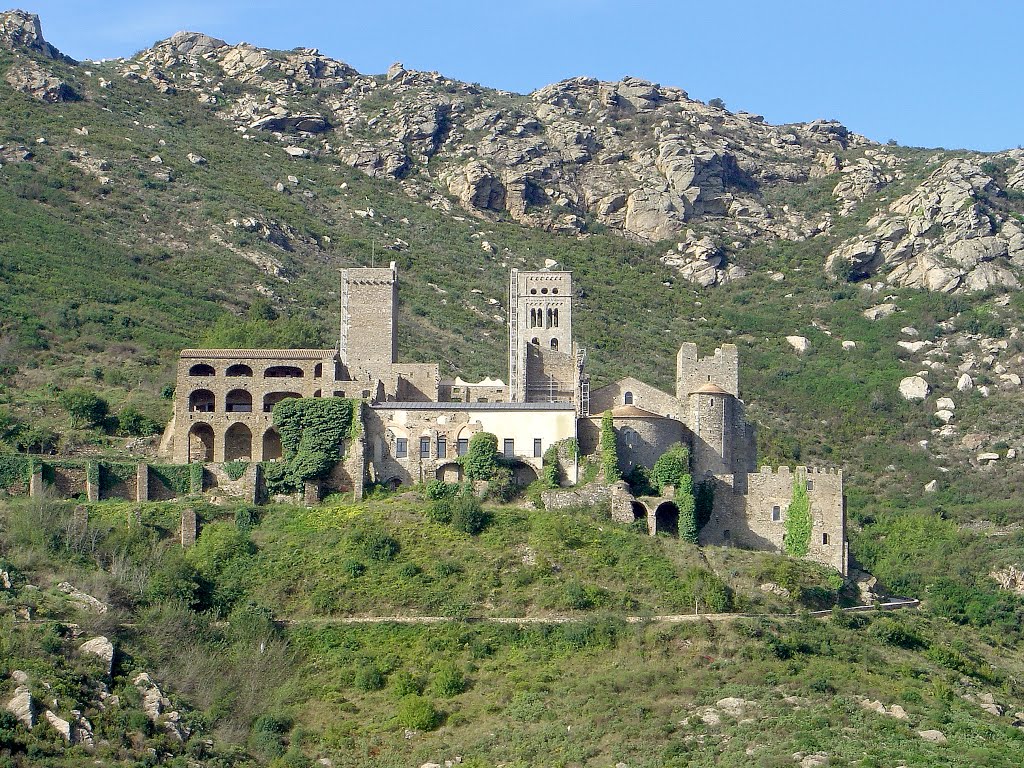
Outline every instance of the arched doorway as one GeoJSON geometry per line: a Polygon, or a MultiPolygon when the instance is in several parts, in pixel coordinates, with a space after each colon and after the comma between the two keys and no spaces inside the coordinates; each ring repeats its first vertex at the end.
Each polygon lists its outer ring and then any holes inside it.
{"type": "Polygon", "coordinates": [[[463,473],[461,465],[454,462],[443,464],[435,472],[436,479],[447,483],[458,483],[462,481],[463,473]]]}
{"type": "Polygon", "coordinates": [[[237,423],[230,426],[225,433],[224,444],[224,461],[243,460],[251,460],[252,454],[252,433],[245,424],[237,423]]]}
{"type": "Polygon", "coordinates": [[[655,509],[655,533],[663,533],[674,537],[678,537],[679,520],[679,510],[676,504],[671,501],[664,501],[655,509]]]}
{"type": "Polygon", "coordinates": [[[262,457],[264,461],[268,461],[281,459],[283,455],[283,450],[280,436],[276,429],[270,428],[264,433],[262,441],[262,457]]]}
{"type": "Polygon", "coordinates": [[[200,423],[192,426],[188,435],[188,462],[213,462],[215,437],[211,425],[200,423]]]}
{"type": "Polygon", "coordinates": [[[631,508],[634,521],[646,520],[647,516],[647,508],[641,503],[635,500],[631,502],[631,508]]]}
{"type": "Polygon", "coordinates": [[[517,462],[512,468],[514,482],[519,486],[524,487],[529,485],[538,479],[537,471],[531,465],[521,462],[517,462]]]}

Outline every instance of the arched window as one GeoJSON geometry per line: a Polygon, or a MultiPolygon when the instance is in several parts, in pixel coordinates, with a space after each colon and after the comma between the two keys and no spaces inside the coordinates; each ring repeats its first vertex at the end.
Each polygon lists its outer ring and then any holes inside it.
{"type": "Polygon", "coordinates": [[[205,389],[200,389],[192,392],[189,397],[189,411],[194,412],[213,412],[215,408],[215,401],[213,392],[205,389]]]}
{"type": "Polygon", "coordinates": [[[558,327],[559,323],[558,318],[558,308],[551,310],[552,324],[553,327],[558,327]]]}
{"type": "Polygon", "coordinates": [[[189,371],[189,376],[210,377],[216,375],[215,370],[212,366],[204,363],[200,363],[192,366],[189,371]]]}
{"type": "Polygon", "coordinates": [[[253,371],[250,366],[243,364],[235,364],[226,369],[226,376],[231,377],[253,377],[253,371]]]}
{"type": "Polygon", "coordinates": [[[535,337],[531,340],[531,344],[539,346],[539,339],[536,337],[535,337]]]}
{"type": "Polygon", "coordinates": [[[272,366],[267,368],[264,374],[264,378],[300,378],[304,376],[302,369],[294,366],[272,366]]]}
{"type": "Polygon", "coordinates": [[[294,392],[273,392],[265,395],[263,401],[263,411],[267,413],[272,412],[275,405],[285,399],[292,398],[300,398],[301,394],[294,392]]]}
{"type": "Polygon", "coordinates": [[[628,391],[624,393],[624,405],[633,405],[634,401],[634,397],[632,391],[628,391]]]}
{"type": "Polygon", "coordinates": [[[552,311],[549,307],[546,311],[546,327],[552,327],[552,311]]]}
{"type": "Polygon", "coordinates": [[[213,429],[207,424],[200,423],[193,425],[188,434],[188,462],[208,462],[213,461],[215,439],[213,429]]]}
{"type": "Polygon", "coordinates": [[[551,350],[556,351],[558,350],[558,340],[554,338],[552,338],[550,342],[550,346],[551,350]]]}
{"type": "Polygon", "coordinates": [[[822,545],[828,545],[829,543],[829,537],[828,533],[823,532],[821,536],[822,540],[822,545]]]}
{"type": "Polygon", "coordinates": [[[225,408],[226,412],[235,413],[247,413],[252,411],[252,397],[250,393],[242,389],[235,389],[228,393],[225,400],[225,408]]]}
{"type": "Polygon", "coordinates": [[[270,428],[264,433],[263,440],[263,451],[262,456],[264,461],[270,461],[282,459],[283,451],[280,435],[274,428],[270,428]]]}
{"type": "Polygon", "coordinates": [[[314,369],[314,378],[321,378],[323,374],[323,363],[317,363],[314,369]]]}

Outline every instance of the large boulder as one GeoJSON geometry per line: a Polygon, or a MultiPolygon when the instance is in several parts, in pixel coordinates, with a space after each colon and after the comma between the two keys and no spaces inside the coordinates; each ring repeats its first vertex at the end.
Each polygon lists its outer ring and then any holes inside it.
{"type": "Polygon", "coordinates": [[[115,651],[113,643],[107,638],[103,636],[99,636],[91,639],[82,644],[79,649],[81,653],[98,657],[104,665],[108,677],[112,671],[114,655],[115,651]]]}
{"type": "Polygon", "coordinates": [[[930,392],[930,386],[926,380],[919,376],[911,376],[903,378],[899,385],[899,393],[905,400],[912,401],[918,401],[926,399],[930,392]]]}
{"type": "Polygon", "coordinates": [[[26,59],[13,64],[5,75],[6,82],[14,89],[45,103],[52,103],[76,101],[80,98],[77,92],[64,80],[44,70],[39,64],[32,60],[26,59]]]}
{"type": "Polygon", "coordinates": [[[13,714],[25,727],[30,729],[35,725],[34,705],[30,690],[26,685],[19,685],[15,690],[14,695],[5,705],[6,710],[13,714]]]}

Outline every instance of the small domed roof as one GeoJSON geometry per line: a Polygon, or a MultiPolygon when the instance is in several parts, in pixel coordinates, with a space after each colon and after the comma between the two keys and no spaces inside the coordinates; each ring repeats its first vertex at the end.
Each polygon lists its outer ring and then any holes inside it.
{"type": "Polygon", "coordinates": [[[731,395],[731,394],[716,384],[711,382],[707,382],[689,394],[706,394],[727,395],[731,395]]]}

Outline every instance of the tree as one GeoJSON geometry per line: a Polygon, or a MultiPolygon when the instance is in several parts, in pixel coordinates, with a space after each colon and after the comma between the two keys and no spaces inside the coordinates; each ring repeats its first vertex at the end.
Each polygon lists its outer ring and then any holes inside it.
{"type": "Polygon", "coordinates": [[[599,446],[604,480],[607,483],[613,483],[621,479],[621,473],[612,413],[608,410],[603,413],[601,421],[599,446]]]}
{"type": "MultiPolygon", "coordinates": [[[[668,448],[656,461],[651,472],[652,484],[657,488],[659,493],[663,492],[664,487],[670,485],[678,489],[684,478],[689,476],[689,450],[682,443],[676,443],[668,448]]],[[[691,483],[691,497],[692,495],[692,481],[691,483]]]]}
{"type": "Polygon", "coordinates": [[[497,438],[494,434],[486,432],[479,432],[471,436],[466,455],[460,459],[468,479],[475,481],[487,481],[493,477],[498,465],[497,438]]]}
{"type": "Polygon", "coordinates": [[[723,99],[715,97],[708,101],[709,106],[724,110],[726,109],[726,105],[723,99]]]}
{"type": "Polygon", "coordinates": [[[803,557],[808,553],[812,528],[812,521],[810,509],[810,502],[807,492],[806,478],[798,476],[794,479],[793,488],[793,498],[787,509],[784,527],[785,535],[783,547],[785,554],[794,557],[803,557]]]}
{"type": "Polygon", "coordinates": [[[61,393],[58,397],[58,402],[70,416],[72,428],[80,428],[97,425],[108,415],[108,404],[104,399],[92,391],[82,388],[74,388],[61,393]]]}

